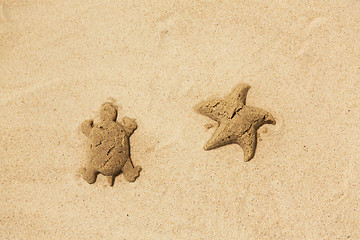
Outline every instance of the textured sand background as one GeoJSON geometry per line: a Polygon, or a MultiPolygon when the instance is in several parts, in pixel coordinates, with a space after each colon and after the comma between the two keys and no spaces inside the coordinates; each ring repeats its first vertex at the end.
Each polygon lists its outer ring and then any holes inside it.
{"type": "Polygon", "coordinates": [[[2,1],[0,5],[0,172],[0,239],[360,239],[360,123],[360,1],[229,1],[225,3],[210,1],[82,1],[2,1]],[[121,106],[120,116],[136,117],[139,128],[131,138],[133,161],[143,167],[140,178],[134,183],[128,183],[121,176],[116,179],[114,187],[109,187],[105,177],[100,176],[94,185],[88,185],[80,176],[78,170],[85,162],[85,140],[78,128],[81,122],[96,115],[101,104],[111,98],[121,106]],[[247,163],[243,162],[243,152],[239,146],[233,145],[207,152],[201,149],[215,129],[206,130],[204,126],[213,121],[192,111],[195,104],[212,96],[225,96],[241,81],[251,85],[247,104],[270,111],[278,121],[276,126],[266,125],[259,130],[261,140],[254,159],[247,163]]]}

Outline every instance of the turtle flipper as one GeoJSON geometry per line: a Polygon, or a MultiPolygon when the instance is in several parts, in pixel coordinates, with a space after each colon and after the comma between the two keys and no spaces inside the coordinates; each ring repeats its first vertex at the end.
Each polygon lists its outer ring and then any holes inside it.
{"type": "Polygon", "coordinates": [[[98,173],[98,171],[94,168],[90,166],[86,166],[80,170],[80,172],[84,180],[90,184],[91,184],[95,183],[98,173]]]}
{"type": "Polygon", "coordinates": [[[129,138],[137,128],[138,127],[136,123],[135,119],[127,118],[129,117],[124,117],[121,122],[121,124],[124,128],[128,136],[129,138]]]}
{"type": "Polygon", "coordinates": [[[81,125],[81,131],[84,135],[88,137],[93,127],[93,120],[88,120],[84,121],[81,125]]]}
{"type": "Polygon", "coordinates": [[[140,171],[143,169],[139,166],[136,166],[134,167],[132,162],[131,159],[128,159],[125,164],[122,171],[126,180],[130,182],[134,182],[136,179],[140,174],[140,171]]]}

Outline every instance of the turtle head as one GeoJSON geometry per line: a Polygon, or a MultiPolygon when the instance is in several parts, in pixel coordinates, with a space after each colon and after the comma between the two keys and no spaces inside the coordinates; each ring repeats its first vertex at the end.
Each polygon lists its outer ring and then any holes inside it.
{"type": "Polygon", "coordinates": [[[105,102],[101,107],[100,112],[100,117],[101,121],[116,121],[117,115],[117,111],[115,107],[109,102],[105,102]]]}

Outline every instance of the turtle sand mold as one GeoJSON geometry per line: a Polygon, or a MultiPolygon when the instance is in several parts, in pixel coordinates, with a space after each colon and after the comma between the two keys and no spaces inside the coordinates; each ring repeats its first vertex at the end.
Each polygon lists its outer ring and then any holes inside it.
{"type": "Polygon", "coordinates": [[[141,168],[140,166],[134,166],[130,157],[130,151],[129,138],[136,129],[137,127],[135,120],[126,117],[122,119],[121,123],[116,122],[117,116],[117,110],[111,103],[107,102],[101,106],[100,113],[100,122],[95,125],[93,120],[87,120],[81,124],[81,130],[88,138],[89,143],[88,148],[88,162],[86,166],[80,170],[84,180],[90,184],[95,182],[98,174],[100,173],[106,176],[110,185],[113,186],[115,177],[122,173],[127,181],[134,182],[139,175],[141,168]]]}

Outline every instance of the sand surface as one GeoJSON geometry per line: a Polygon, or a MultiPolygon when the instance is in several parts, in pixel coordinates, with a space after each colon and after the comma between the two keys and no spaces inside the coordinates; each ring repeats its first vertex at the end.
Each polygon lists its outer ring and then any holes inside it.
{"type": "Polygon", "coordinates": [[[360,106],[360,1],[225,1],[105,1],[49,1],[1,0],[0,5],[0,209],[0,239],[360,239],[360,106]],[[100,176],[95,184],[89,185],[80,177],[79,168],[86,162],[85,139],[79,129],[80,122],[97,115],[100,105],[109,99],[120,106],[120,115],[136,119],[139,127],[130,139],[133,162],[142,166],[141,176],[133,183],[129,183],[120,176],[110,188],[105,177],[100,176]],[[260,141],[254,158],[246,164],[243,160],[243,152],[237,144],[204,152],[203,147],[216,128],[207,129],[214,121],[193,111],[196,104],[212,96],[222,97],[242,81],[252,86],[246,104],[264,109],[272,113],[278,124],[267,125],[259,129],[260,141]]]}

